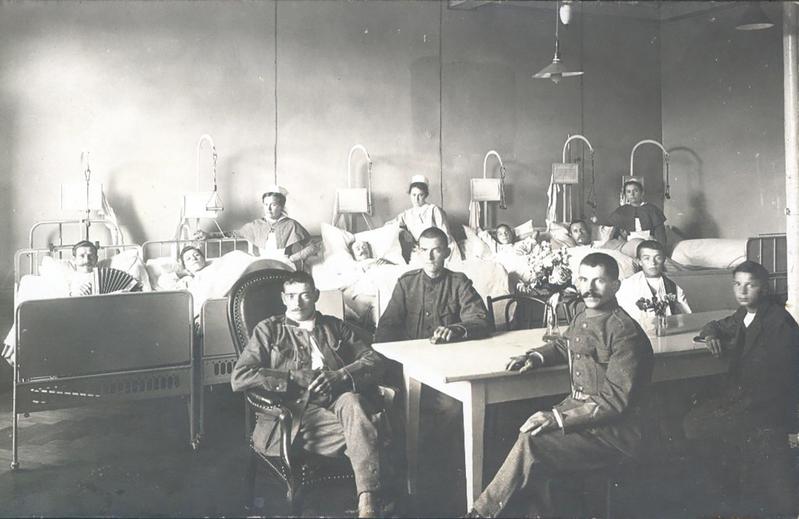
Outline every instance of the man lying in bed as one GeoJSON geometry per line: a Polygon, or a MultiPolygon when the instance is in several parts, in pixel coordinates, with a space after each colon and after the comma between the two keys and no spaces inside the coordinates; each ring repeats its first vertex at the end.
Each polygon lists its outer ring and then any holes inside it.
{"type": "Polygon", "coordinates": [[[367,241],[356,240],[350,244],[349,249],[359,268],[361,268],[364,272],[375,266],[386,265],[393,265],[394,263],[382,258],[374,258],[371,246],[367,241]]]}

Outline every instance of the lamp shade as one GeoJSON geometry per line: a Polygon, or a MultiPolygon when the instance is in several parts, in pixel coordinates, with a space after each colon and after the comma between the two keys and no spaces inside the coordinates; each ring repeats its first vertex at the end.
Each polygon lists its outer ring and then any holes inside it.
{"type": "Polygon", "coordinates": [[[775,25],[767,16],[761,7],[758,2],[750,2],[736,27],[737,30],[750,31],[769,29],[775,25]]]}
{"type": "Polygon", "coordinates": [[[571,71],[562,63],[558,57],[555,57],[551,63],[532,76],[533,78],[542,79],[550,79],[556,84],[564,77],[571,77],[583,75],[583,71],[571,71]]]}

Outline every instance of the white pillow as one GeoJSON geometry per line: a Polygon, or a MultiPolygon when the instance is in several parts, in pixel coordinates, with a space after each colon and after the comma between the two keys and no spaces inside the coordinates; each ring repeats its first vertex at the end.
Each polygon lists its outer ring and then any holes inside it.
{"type": "Polygon", "coordinates": [[[396,223],[390,223],[375,229],[354,234],[322,222],[321,229],[325,259],[346,254],[352,258],[349,246],[356,240],[368,242],[374,258],[382,258],[397,264],[405,264],[399,240],[399,229],[396,223]]]}
{"type": "Polygon", "coordinates": [[[147,260],[145,266],[152,287],[158,287],[163,290],[159,285],[159,279],[166,274],[177,274],[180,270],[180,266],[175,258],[166,256],[168,257],[151,258],[147,260]]]}
{"type": "Polygon", "coordinates": [[[491,256],[492,252],[490,246],[483,241],[480,237],[473,229],[466,225],[463,225],[464,232],[466,237],[463,243],[463,245],[465,260],[487,258],[491,256]]]}
{"type": "Polygon", "coordinates": [[[536,231],[533,225],[532,219],[531,219],[513,228],[516,240],[520,240],[534,235],[536,231]]]}
{"type": "Polygon", "coordinates": [[[746,259],[746,239],[691,239],[679,242],[675,247],[671,256],[673,260],[683,265],[713,268],[733,268],[746,259]]]}
{"type": "Polygon", "coordinates": [[[43,256],[39,271],[39,275],[50,285],[60,292],[69,293],[70,282],[75,271],[73,264],[69,259],[59,259],[49,256],[43,256]]]}
{"type": "Polygon", "coordinates": [[[112,257],[110,261],[110,267],[126,272],[138,280],[142,286],[142,291],[151,291],[152,287],[147,271],[136,249],[129,249],[120,252],[112,257]]]}

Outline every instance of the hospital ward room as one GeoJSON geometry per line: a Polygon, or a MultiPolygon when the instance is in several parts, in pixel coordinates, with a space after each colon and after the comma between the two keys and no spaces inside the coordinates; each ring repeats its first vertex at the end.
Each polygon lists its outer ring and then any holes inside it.
{"type": "Polygon", "coordinates": [[[799,503],[799,1],[554,0],[119,0],[111,2],[12,0],[0,3],[0,243],[0,517],[703,518],[798,518],[799,503]]]}

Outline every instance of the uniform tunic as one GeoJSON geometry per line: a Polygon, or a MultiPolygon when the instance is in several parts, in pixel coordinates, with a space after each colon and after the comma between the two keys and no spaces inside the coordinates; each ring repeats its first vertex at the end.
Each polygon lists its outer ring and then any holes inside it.
{"type": "MultiPolygon", "coordinates": [[[[232,373],[231,382],[234,391],[259,389],[278,394],[286,406],[292,409],[295,422],[299,420],[302,426],[294,428],[292,442],[299,441],[306,450],[327,456],[339,454],[344,451],[351,460],[359,492],[380,490],[381,482],[380,451],[382,447],[381,430],[373,416],[378,410],[374,398],[368,397],[384,372],[384,359],[365,343],[358,339],[347,324],[334,317],[316,313],[314,330],[305,330],[292,320],[284,316],[271,317],[257,324],[246,347],[237,361],[232,373]],[[311,369],[314,348],[322,353],[326,370],[337,370],[346,375],[348,386],[344,392],[332,395],[331,402],[309,402],[307,386],[316,375],[311,369]]],[[[259,412],[252,438],[254,448],[265,455],[274,456],[279,454],[280,444],[277,418],[279,410],[259,412]]]]}
{"type": "Polygon", "coordinates": [[[539,495],[520,496],[520,491],[540,485],[546,477],[556,472],[584,470],[602,467],[635,455],[641,443],[641,429],[639,421],[639,406],[652,377],[654,357],[649,339],[638,324],[614,303],[611,308],[592,318],[583,311],[577,315],[564,335],[567,340],[553,341],[535,350],[541,357],[545,366],[568,362],[570,367],[571,394],[551,410],[560,429],[532,436],[528,432],[520,433],[514,446],[495,477],[475,503],[475,510],[483,516],[494,517],[503,511],[513,499],[524,508],[523,515],[553,514],[549,503],[539,495]],[[524,503],[519,503],[522,497],[530,499],[524,503]]]}
{"type": "Polygon", "coordinates": [[[476,339],[486,337],[490,329],[485,305],[481,297],[474,288],[470,279],[464,274],[451,271],[445,268],[438,278],[432,279],[421,269],[410,271],[399,278],[387,307],[379,322],[375,335],[375,342],[383,342],[429,338],[437,327],[455,325],[462,327],[466,333],[465,339],[476,339]]]}

